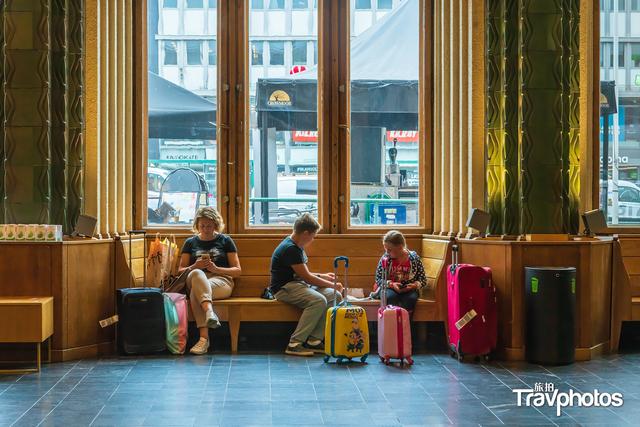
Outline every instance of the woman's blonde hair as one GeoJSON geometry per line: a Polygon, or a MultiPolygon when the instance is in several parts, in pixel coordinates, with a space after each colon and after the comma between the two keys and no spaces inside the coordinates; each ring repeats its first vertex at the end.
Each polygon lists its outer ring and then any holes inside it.
{"type": "Polygon", "coordinates": [[[223,232],[225,225],[224,221],[222,217],[218,211],[214,208],[209,206],[205,206],[198,209],[198,210],[193,221],[193,230],[198,233],[198,226],[200,218],[206,218],[212,220],[214,223],[215,231],[219,233],[223,232]]]}
{"type": "Polygon", "coordinates": [[[394,245],[401,245],[406,248],[406,241],[404,236],[400,231],[396,230],[390,230],[384,235],[383,240],[384,243],[388,243],[394,245]]]}

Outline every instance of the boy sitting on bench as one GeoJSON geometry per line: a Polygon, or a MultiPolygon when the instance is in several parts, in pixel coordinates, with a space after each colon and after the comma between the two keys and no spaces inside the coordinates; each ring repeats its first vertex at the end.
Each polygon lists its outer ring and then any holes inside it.
{"type": "MultiPolygon", "coordinates": [[[[311,214],[305,213],[296,219],[293,228],[293,233],[282,241],[274,251],[271,262],[271,279],[270,290],[277,300],[290,304],[303,309],[302,315],[286,349],[285,354],[300,356],[311,356],[315,353],[324,353],[324,347],[323,342],[326,312],[329,305],[333,305],[334,297],[334,273],[311,273],[307,267],[307,258],[304,249],[312,243],[321,226],[311,214]]],[[[336,298],[340,301],[343,288],[341,283],[336,283],[336,298]]]]}

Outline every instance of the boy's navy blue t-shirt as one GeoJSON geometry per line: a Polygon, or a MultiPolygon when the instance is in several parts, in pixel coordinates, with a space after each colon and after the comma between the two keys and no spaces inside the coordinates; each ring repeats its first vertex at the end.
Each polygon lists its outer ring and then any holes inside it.
{"type": "Polygon", "coordinates": [[[289,235],[280,243],[273,253],[271,263],[271,280],[270,289],[273,294],[277,293],[286,283],[295,280],[296,276],[294,271],[291,265],[306,264],[308,259],[303,249],[296,245],[289,235]]]}

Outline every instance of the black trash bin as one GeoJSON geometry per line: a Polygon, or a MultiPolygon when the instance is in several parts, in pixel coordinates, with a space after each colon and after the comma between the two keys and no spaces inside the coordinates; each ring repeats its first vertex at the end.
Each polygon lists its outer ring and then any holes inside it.
{"type": "Polygon", "coordinates": [[[526,294],[525,298],[526,320],[525,328],[526,332],[525,347],[526,360],[533,363],[556,365],[573,363],[575,359],[575,305],[576,271],[575,267],[525,267],[525,282],[526,294]]]}

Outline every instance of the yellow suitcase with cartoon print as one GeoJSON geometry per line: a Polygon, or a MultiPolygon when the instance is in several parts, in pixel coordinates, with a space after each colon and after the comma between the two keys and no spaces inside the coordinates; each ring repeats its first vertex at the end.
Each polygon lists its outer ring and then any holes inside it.
{"type": "MultiPolygon", "coordinates": [[[[359,358],[360,362],[364,363],[369,353],[369,341],[368,324],[365,310],[361,307],[351,305],[345,300],[337,306],[334,299],[334,306],[328,309],[326,318],[325,331],[325,356],[324,361],[328,362],[331,357],[336,358],[338,364],[346,361],[350,361],[354,358],[359,358]]],[[[347,281],[348,257],[341,256],[334,259],[335,276],[334,283],[337,281],[337,270],[339,261],[344,261],[345,265],[345,289],[347,289],[347,281]]]]}

